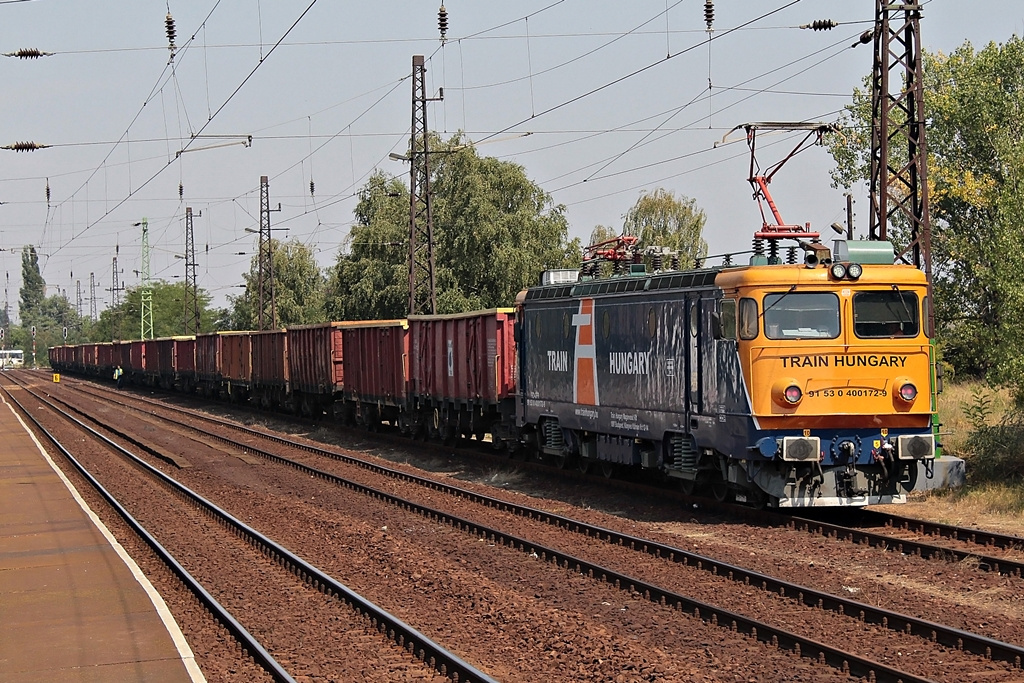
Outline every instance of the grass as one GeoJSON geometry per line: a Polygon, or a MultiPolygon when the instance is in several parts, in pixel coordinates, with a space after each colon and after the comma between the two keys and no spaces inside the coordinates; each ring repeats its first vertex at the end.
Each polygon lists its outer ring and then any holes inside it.
{"type": "Polygon", "coordinates": [[[1011,480],[999,475],[1006,469],[992,466],[993,462],[1004,462],[1016,452],[1024,453],[1024,444],[982,437],[980,442],[986,446],[979,449],[978,427],[998,427],[1013,404],[1009,390],[993,390],[979,382],[962,382],[957,384],[947,383],[938,399],[941,441],[944,454],[961,457],[967,461],[968,483],[962,489],[930,492],[914,496],[905,511],[896,506],[889,508],[895,513],[906,513],[936,521],[964,526],[975,525],[1010,534],[1024,536],[1024,482],[1011,480]]]}
{"type": "Polygon", "coordinates": [[[985,384],[976,381],[953,383],[946,383],[943,393],[938,396],[938,408],[940,425],[940,439],[945,454],[963,457],[970,434],[974,428],[971,418],[979,413],[978,396],[989,398],[989,408],[985,423],[990,426],[996,424],[1002,419],[1012,402],[1009,390],[991,390],[985,384]]]}

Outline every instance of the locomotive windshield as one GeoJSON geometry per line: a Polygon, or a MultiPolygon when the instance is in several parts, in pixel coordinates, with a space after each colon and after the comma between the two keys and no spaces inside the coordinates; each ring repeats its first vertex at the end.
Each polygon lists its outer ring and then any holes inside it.
{"type": "Polygon", "coordinates": [[[791,291],[777,294],[767,294],[764,299],[764,328],[766,336],[770,339],[810,339],[835,338],[839,336],[840,329],[839,314],[839,299],[835,294],[826,292],[809,292],[795,293],[791,291]]]}
{"type": "Polygon", "coordinates": [[[854,333],[859,337],[865,338],[918,336],[919,330],[919,308],[917,294],[910,292],[901,292],[893,286],[893,290],[857,292],[853,296],[854,333]]]}

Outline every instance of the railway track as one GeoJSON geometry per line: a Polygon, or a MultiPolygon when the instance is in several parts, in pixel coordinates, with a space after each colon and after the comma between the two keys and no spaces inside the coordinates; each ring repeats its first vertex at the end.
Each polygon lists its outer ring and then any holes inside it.
{"type": "MultiPolygon", "coordinates": [[[[392,471],[313,446],[302,445],[305,450],[361,466],[489,507],[664,560],[690,567],[790,599],[812,609],[826,610],[903,634],[910,634],[923,640],[1006,662],[1013,667],[1019,667],[1024,649],[958,629],[900,614],[789,582],[650,540],[617,532],[546,512],[421,478],[417,480],[406,473],[392,471]]],[[[735,629],[754,634],[761,640],[773,640],[806,656],[821,658],[830,663],[843,662],[854,671],[888,680],[916,680],[897,670],[872,669],[873,663],[851,659],[849,653],[834,652],[811,640],[793,640],[794,635],[772,630],[771,626],[687,597],[665,588],[586,561],[558,550],[443,511],[423,506],[298,463],[288,463],[306,473],[361,491],[365,494],[498,543],[515,547],[575,571],[606,577],[652,600],[665,601],[719,623],[735,624],[735,629]]],[[[276,440],[279,445],[295,446],[286,440],[254,430],[246,430],[248,434],[276,440]]],[[[279,456],[255,449],[248,443],[246,448],[280,462],[279,456]]],[[[218,425],[240,428],[221,420],[214,420],[218,425]]],[[[188,411],[189,418],[201,417],[188,411]]]]}
{"type": "MultiPolygon", "coordinates": [[[[52,400],[28,389],[31,396],[43,401],[84,432],[116,453],[135,468],[156,480],[189,508],[197,509],[233,536],[242,539],[262,559],[254,561],[251,556],[241,561],[284,568],[305,587],[334,601],[347,605],[355,615],[354,621],[363,621],[381,635],[381,641],[390,640],[399,652],[406,652],[426,669],[432,669],[443,677],[462,682],[494,683],[494,679],[466,662],[291,551],[152,466],[128,450],[58,408],[52,400]]],[[[160,556],[219,622],[227,628],[243,647],[275,681],[294,683],[295,679],[239,621],[212,596],[216,589],[208,588],[190,575],[185,566],[160,544],[99,481],[10,391],[5,389],[8,396],[33,423],[42,435],[46,437],[160,556]]],[[[222,579],[241,570],[239,561],[219,569],[222,579]]],[[[393,667],[376,675],[378,680],[393,680],[402,673],[393,667]]],[[[346,645],[356,652],[365,652],[365,647],[354,640],[346,643],[343,637],[341,645],[346,645]]],[[[231,543],[223,539],[205,542],[206,548],[231,543]]],[[[175,519],[185,520],[191,516],[186,512],[174,512],[175,519]]],[[[424,671],[414,671],[411,679],[424,680],[424,671]]],[[[152,509],[162,504],[149,500],[146,505],[152,509]]],[[[302,621],[317,618],[310,614],[301,614],[302,621]]],[[[359,669],[365,676],[373,674],[364,666],[359,669]]],[[[192,538],[201,538],[202,530],[194,535],[184,534],[192,538]]],[[[264,577],[268,570],[258,569],[264,577]]],[[[302,658],[290,653],[292,660],[302,658]]],[[[138,479],[133,477],[133,485],[138,485],[138,479]]],[[[284,587],[285,593],[295,589],[284,587]]]]}
{"type": "MultiPolygon", "coordinates": [[[[663,495],[684,504],[697,502],[703,511],[743,518],[750,523],[764,526],[787,527],[834,539],[841,540],[903,554],[913,554],[923,558],[956,563],[969,563],[972,568],[1020,578],[1024,572],[1024,561],[1011,557],[986,554],[985,550],[996,548],[1016,552],[1024,550],[1024,538],[920,520],[872,510],[825,510],[824,515],[835,517],[839,514],[854,517],[860,526],[879,527],[885,531],[871,531],[844,524],[792,514],[785,514],[704,500],[639,484],[615,481],[616,485],[645,494],[663,495]],[[908,538],[892,533],[904,531],[959,541],[966,547],[957,547],[908,538]]],[[[285,443],[292,443],[260,430],[252,429],[227,420],[221,420],[200,412],[182,408],[144,397],[133,396],[134,400],[193,418],[216,422],[226,428],[246,433],[250,436],[285,443]]],[[[339,453],[310,444],[302,447],[327,457],[340,457],[339,453]]],[[[422,482],[425,486],[434,481],[424,477],[422,482]]],[[[580,473],[570,473],[572,477],[588,477],[580,473]]],[[[502,462],[500,458],[491,457],[496,462],[502,462]]],[[[541,470],[550,473],[550,467],[541,470]]],[[[409,445],[404,439],[401,445],[409,445]]],[[[475,451],[474,457],[482,455],[475,451]]]]}

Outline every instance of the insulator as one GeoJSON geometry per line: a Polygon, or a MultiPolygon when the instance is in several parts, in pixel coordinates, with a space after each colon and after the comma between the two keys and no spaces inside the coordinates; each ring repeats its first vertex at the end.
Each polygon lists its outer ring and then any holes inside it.
{"type": "Polygon", "coordinates": [[[851,47],[856,47],[861,44],[866,44],[872,41],[873,35],[873,30],[867,30],[862,33],[857,42],[853,43],[851,47]]]}
{"type": "Polygon", "coordinates": [[[53,53],[46,52],[33,48],[22,48],[15,52],[8,53],[4,53],[4,56],[12,57],[16,57],[20,59],[36,59],[43,56],[52,56],[53,53]]]}
{"type": "Polygon", "coordinates": [[[752,248],[755,256],[764,256],[764,239],[755,237],[753,240],[753,244],[752,248]]]}
{"type": "Polygon", "coordinates": [[[309,185],[309,190],[312,198],[315,194],[315,184],[313,179],[311,178],[309,185]]]}
{"type": "Polygon", "coordinates": [[[48,146],[29,141],[21,142],[19,141],[1,148],[18,152],[27,152],[47,148],[48,146]]]}
{"type": "Polygon", "coordinates": [[[445,42],[448,26],[448,18],[447,11],[443,4],[439,7],[438,16],[438,27],[441,41],[445,42]]]}
{"type": "Polygon", "coordinates": [[[179,194],[179,199],[183,199],[183,191],[184,193],[183,183],[179,182],[178,192],[179,194]]]}
{"type": "Polygon", "coordinates": [[[787,255],[786,260],[787,264],[796,264],[797,260],[796,247],[791,246],[787,248],[787,255]]]}
{"type": "Polygon", "coordinates": [[[732,259],[732,255],[730,254],[725,254],[723,258],[723,266],[728,267],[733,265],[732,259]]]}
{"type": "Polygon", "coordinates": [[[809,24],[801,25],[800,29],[811,29],[815,31],[830,30],[837,27],[838,23],[830,19],[828,20],[816,20],[809,24]]]}
{"type": "Polygon", "coordinates": [[[165,18],[166,32],[170,48],[175,48],[175,43],[176,33],[175,22],[171,14],[169,12],[165,18]]]}
{"type": "Polygon", "coordinates": [[[704,7],[704,14],[708,32],[713,31],[714,15],[714,4],[713,0],[706,0],[704,7]]]}
{"type": "Polygon", "coordinates": [[[673,254],[671,264],[673,270],[679,270],[679,265],[680,265],[678,252],[677,254],[673,254]]]}
{"type": "Polygon", "coordinates": [[[47,178],[46,182],[45,191],[46,200],[48,205],[50,204],[51,196],[51,189],[47,178]]]}
{"type": "Polygon", "coordinates": [[[774,265],[781,263],[779,256],[779,245],[778,241],[773,239],[768,242],[768,260],[769,264],[774,265]]]}
{"type": "Polygon", "coordinates": [[[652,259],[652,263],[653,267],[656,272],[661,271],[663,267],[663,256],[660,252],[654,254],[652,259]]]}

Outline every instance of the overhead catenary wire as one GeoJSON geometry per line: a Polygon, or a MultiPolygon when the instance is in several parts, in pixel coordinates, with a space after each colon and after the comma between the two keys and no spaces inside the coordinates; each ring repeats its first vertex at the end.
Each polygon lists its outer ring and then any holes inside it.
{"type": "MultiPolygon", "coordinates": [[[[351,127],[347,126],[341,133],[342,136],[348,136],[350,147],[354,139],[372,136],[382,137],[401,134],[396,131],[395,133],[387,132],[379,132],[375,133],[362,131],[353,131],[351,127]]],[[[139,130],[132,130],[132,143],[135,143],[136,149],[132,151],[133,160],[140,161],[145,158],[145,154],[140,155],[137,145],[142,141],[141,137],[136,141],[139,130]]],[[[482,135],[493,136],[503,132],[507,132],[509,128],[503,128],[496,130],[489,126],[477,126],[480,128],[489,129],[480,131],[482,135]]],[[[298,138],[304,136],[292,136],[282,135],[278,136],[272,135],[266,135],[262,136],[257,136],[257,139],[274,140],[286,140],[292,137],[298,138]]],[[[99,193],[93,192],[94,198],[85,200],[85,205],[94,207],[99,206],[94,202],[103,200],[99,193]]],[[[324,136],[318,136],[306,135],[310,142],[314,144],[321,140],[329,140],[337,137],[337,135],[328,137],[324,136]]],[[[549,135],[558,134],[559,131],[552,129],[539,130],[530,131],[536,134],[540,134],[549,135]]],[[[316,189],[316,195],[319,200],[321,194],[327,196],[326,190],[330,189],[328,184],[324,184],[323,190],[318,186],[316,189]]],[[[347,193],[341,192],[336,195],[340,201],[354,197],[356,193],[347,193]]],[[[715,86],[715,92],[716,96],[729,89],[723,86],[715,86]]],[[[532,29],[535,27],[530,27],[528,34],[531,41],[535,39],[538,33],[532,29]]],[[[660,130],[660,125],[652,129],[649,126],[640,133],[660,130]]],[[[350,148],[349,160],[354,162],[355,157],[350,148]]],[[[301,199],[303,193],[294,192],[295,196],[301,199]]],[[[79,210],[83,205],[80,196],[78,203],[79,210]]],[[[356,171],[353,167],[352,172],[352,178],[355,179],[356,171]]],[[[504,39],[504,36],[491,36],[495,39],[504,39]]],[[[133,187],[133,193],[138,191],[142,187],[133,187]]],[[[108,164],[104,166],[105,170],[107,165],[113,168],[118,164],[108,164]]],[[[732,88],[737,91],[742,91],[741,87],[732,88]]],[[[767,92],[764,88],[755,92],[767,92]]],[[[570,129],[572,126],[563,126],[562,128],[570,129]]],[[[218,198],[214,197],[210,201],[218,201],[218,198]]],[[[673,130],[679,130],[680,128],[674,126],[673,130]]],[[[136,167],[136,176],[138,176],[138,167],[136,167]]],[[[354,188],[354,182],[348,186],[354,188]]],[[[200,143],[194,143],[193,147],[197,146],[200,143]]],[[[287,172],[282,170],[278,175],[287,172]]],[[[306,156],[305,158],[311,159],[311,156],[306,156]]],[[[295,164],[288,168],[295,168],[295,164]]],[[[594,131],[600,130],[597,126],[594,131]]],[[[462,104],[465,106],[465,99],[462,104]]],[[[672,35],[677,35],[674,31],[672,35]]],[[[84,145],[89,143],[80,143],[84,145]]],[[[536,72],[532,75],[536,76],[536,72]]],[[[304,118],[308,118],[307,114],[304,118]]],[[[298,164],[301,165],[301,160],[298,164]]],[[[97,188],[91,188],[94,190],[97,188]]],[[[133,198],[134,201],[134,193],[133,198]]]]}

